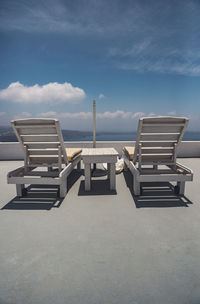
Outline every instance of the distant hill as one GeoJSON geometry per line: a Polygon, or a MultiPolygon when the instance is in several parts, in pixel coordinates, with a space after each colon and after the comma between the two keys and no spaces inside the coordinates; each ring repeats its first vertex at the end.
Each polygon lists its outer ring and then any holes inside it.
{"type": "Polygon", "coordinates": [[[1,126],[0,127],[0,141],[3,142],[13,142],[17,141],[17,139],[12,128],[13,127],[1,126]]]}
{"type": "MultiPolygon", "coordinates": [[[[63,137],[65,141],[76,141],[84,139],[82,138],[90,137],[92,136],[92,132],[71,130],[62,130],[63,137]]],[[[18,141],[12,128],[13,127],[7,126],[0,126],[0,142],[16,142],[18,141]]]]}

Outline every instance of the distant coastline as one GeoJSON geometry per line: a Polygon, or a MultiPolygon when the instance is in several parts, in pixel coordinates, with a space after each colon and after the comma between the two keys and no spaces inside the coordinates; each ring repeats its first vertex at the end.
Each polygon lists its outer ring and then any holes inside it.
{"type": "MultiPolygon", "coordinates": [[[[99,141],[135,141],[136,139],[136,131],[130,132],[131,131],[125,132],[105,132],[101,131],[103,132],[97,132],[96,135],[96,140],[99,141]]],[[[67,130],[62,130],[64,141],[92,141],[93,139],[93,135],[91,131],[68,130],[67,130]]],[[[18,140],[17,139],[11,127],[4,126],[0,126],[0,142],[15,142],[18,140]]],[[[183,140],[190,141],[199,141],[200,139],[200,132],[188,131],[184,134],[183,140]]]]}

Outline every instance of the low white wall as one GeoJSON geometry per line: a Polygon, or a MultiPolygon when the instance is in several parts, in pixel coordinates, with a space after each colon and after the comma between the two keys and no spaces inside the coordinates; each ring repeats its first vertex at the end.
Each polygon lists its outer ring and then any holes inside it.
{"type": "MultiPolygon", "coordinates": [[[[23,151],[19,143],[17,142],[1,142],[0,145],[0,160],[22,160],[23,158],[23,151]]],[[[179,147],[178,152],[178,157],[200,157],[200,141],[183,141],[179,147]]],[[[108,141],[102,142],[100,141],[96,143],[97,148],[98,147],[113,147],[118,151],[121,156],[122,152],[122,148],[125,146],[130,146],[135,144],[135,142],[115,141],[108,141]]],[[[65,142],[65,146],[68,147],[82,147],[80,148],[88,147],[92,147],[94,143],[90,142],[65,142]]]]}

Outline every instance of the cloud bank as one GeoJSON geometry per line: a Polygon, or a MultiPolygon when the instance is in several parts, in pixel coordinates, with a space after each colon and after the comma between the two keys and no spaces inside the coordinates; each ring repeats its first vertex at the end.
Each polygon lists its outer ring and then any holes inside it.
{"type": "Polygon", "coordinates": [[[29,104],[30,103],[35,104],[46,103],[50,104],[65,103],[78,103],[84,99],[86,95],[83,89],[77,87],[73,87],[72,84],[66,82],[62,84],[56,83],[58,82],[50,83],[46,84],[42,86],[36,84],[32,86],[26,86],[18,82],[14,82],[9,85],[6,89],[0,90],[0,100],[9,101],[19,103],[29,104]]]}
{"type": "MultiPolygon", "coordinates": [[[[107,120],[119,118],[120,119],[133,119],[138,118],[145,115],[145,113],[143,112],[136,112],[134,113],[130,112],[126,112],[122,110],[118,110],[113,112],[106,111],[108,112],[98,113],[96,115],[98,119],[109,119],[107,120]]],[[[83,119],[87,120],[88,119],[92,119],[93,115],[93,113],[91,112],[80,112],[72,113],[68,112],[62,113],[57,113],[53,111],[48,111],[50,112],[46,112],[37,114],[37,117],[55,117],[59,118],[78,119],[83,119]]]]}
{"type": "MultiPolygon", "coordinates": [[[[122,110],[116,110],[118,111],[97,113],[97,131],[111,131],[115,132],[122,131],[135,131],[138,125],[138,121],[140,117],[144,117],[163,116],[167,115],[174,116],[181,116],[189,118],[189,122],[188,131],[196,131],[200,129],[200,114],[176,113],[175,111],[171,111],[167,113],[140,112],[126,112],[122,110]]],[[[39,113],[34,115],[30,113],[26,112],[17,113],[16,115],[12,116],[9,114],[4,112],[0,112],[1,119],[2,123],[8,124],[8,120],[32,117],[47,117],[56,118],[60,120],[63,129],[80,130],[86,130],[84,131],[92,130],[92,112],[76,112],[74,113],[66,112],[46,111],[48,112],[39,113]]]]}

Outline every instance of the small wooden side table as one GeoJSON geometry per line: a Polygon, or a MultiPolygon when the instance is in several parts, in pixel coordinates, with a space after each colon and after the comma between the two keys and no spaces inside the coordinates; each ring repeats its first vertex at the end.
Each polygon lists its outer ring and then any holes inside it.
{"type": "Polygon", "coordinates": [[[84,148],[81,155],[84,164],[85,182],[85,191],[90,191],[91,189],[91,164],[94,163],[107,163],[108,167],[108,177],[110,180],[110,190],[115,190],[116,188],[115,164],[117,161],[118,152],[113,148],[84,148]]]}

